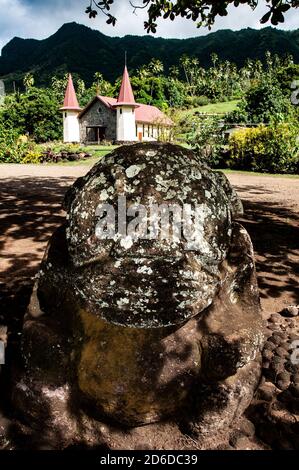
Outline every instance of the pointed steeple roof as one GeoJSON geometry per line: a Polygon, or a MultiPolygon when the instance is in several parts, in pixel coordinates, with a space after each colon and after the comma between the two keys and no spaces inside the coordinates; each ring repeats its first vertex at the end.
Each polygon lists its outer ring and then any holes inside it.
{"type": "Polygon", "coordinates": [[[74,87],[73,83],[72,76],[73,75],[69,74],[67,87],[65,95],[63,107],[61,108],[62,112],[64,110],[69,110],[80,111],[81,109],[79,105],[74,87]]]}
{"type": "Polygon", "coordinates": [[[125,66],[123,74],[121,86],[119,94],[117,101],[116,106],[123,105],[127,105],[135,107],[139,106],[135,101],[134,95],[132,89],[128,72],[127,67],[125,66]]]}

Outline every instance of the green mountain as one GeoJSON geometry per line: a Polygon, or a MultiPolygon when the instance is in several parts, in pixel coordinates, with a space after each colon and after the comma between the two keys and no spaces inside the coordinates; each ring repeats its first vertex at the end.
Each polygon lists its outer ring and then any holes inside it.
{"type": "Polygon", "coordinates": [[[180,57],[184,54],[197,57],[202,65],[206,66],[210,64],[210,56],[212,52],[217,53],[222,60],[229,60],[240,66],[249,58],[262,60],[267,50],[282,55],[288,53],[293,55],[295,62],[299,63],[299,29],[292,31],[283,31],[269,27],[259,30],[247,28],[239,31],[223,30],[203,36],[187,39],[165,39],[148,36],[126,36],[122,38],[108,36],[77,23],[69,23],[62,26],[55,34],[44,40],[13,38],[3,49],[0,58],[0,78],[4,78],[8,82],[21,80],[25,73],[29,71],[34,73],[37,85],[48,85],[50,77],[57,73],[69,71],[80,75],[89,85],[95,72],[101,72],[107,80],[113,81],[121,74],[123,67],[125,50],[128,55],[128,65],[130,69],[135,69],[142,65],[147,63],[154,57],[162,60],[167,68],[178,63],[180,57]]]}

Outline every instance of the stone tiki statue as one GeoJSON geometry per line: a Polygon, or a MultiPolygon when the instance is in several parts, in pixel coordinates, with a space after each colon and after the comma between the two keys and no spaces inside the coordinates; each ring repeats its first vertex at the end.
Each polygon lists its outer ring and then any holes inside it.
{"type": "Polygon", "coordinates": [[[37,419],[47,409],[47,421],[71,441],[78,431],[78,413],[89,428],[96,428],[100,421],[133,427],[169,419],[184,420],[197,435],[205,435],[223,429],[248,406],[259,380],[260,370],[260,352],[263,342],[263,325],[261,319],[252,245],[246,230],[234,219],[242,214],[242,205],[223,173],[210,171],[192,151],[170,144],[137,144],[119,148],[106,156],[72,186],[65,197],[66,223],[55,232],[50,241],[41,267],[24,324],[23,347],[24,368],[16,374],[14,399],[20,409],[26,409],[31,418],[37,419]],[[143,213],[136,225],[136,215],[141,206],[146,209],[155,207],[154,226],[147,228],[148,214],[143,213]],[[196,207],[196,230],[192,232],[191,221],[186,215],[192,207],[196,207]],[[147,236],[135,236],[127,231],[129,223],[134,224],[137,232],[147,236]],[[109,221],[104,232],[103,208],[108,213],[112,206],[109,221]],[[169,207],[175,209],[168,220],[164,217],[169,207]],[[183,232],[176,218],[180,215],[185,224],[183,232]],[[127,216],[125,229],[123,225],[122,214],[127,216]],[[33,396],[36,404],[30,407],[33,396]]]}

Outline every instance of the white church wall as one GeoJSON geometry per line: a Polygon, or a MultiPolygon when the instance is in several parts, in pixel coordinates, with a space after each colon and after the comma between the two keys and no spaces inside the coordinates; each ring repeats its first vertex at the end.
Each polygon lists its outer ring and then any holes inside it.
{"type": "Polygon", "coordinates": [[[117,141],[125,141],[123,142],[135,141],[137,140],[135,128],[135,109],[131,107],[122,106],[117,109],[117,130],[116,134],[117,141]]]}
{"type": "Polygon", "coordinates": [[[78,112],[76,111],[72,111],[68,110],[70,111],[64,111],[63,114],[63,131],[64,143],[80,142],[80,129],[78,117],[78,112]]]}
{"type": "Polygon", "coordinates": [[[137,140],[146,142],[150,142],[157,141],[162,136],[169,136],[170,138],[170,129],[166,127],[163,127],[155,125],[147,124],[139,122],[137,122],[136,125],[137,133],[136,131],[136,136],[137,140]],[[139,138],[142,137],[142,139],[139,138]]]}

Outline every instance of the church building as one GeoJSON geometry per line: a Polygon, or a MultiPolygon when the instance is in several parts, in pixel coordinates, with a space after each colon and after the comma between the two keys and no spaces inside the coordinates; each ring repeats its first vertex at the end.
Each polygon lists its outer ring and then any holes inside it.
{"type": "Polygon", "coordinates": [[[150,141],[156,141],[160,139],[170,139],[171,131],[173,124],[172,120],[168,117],[156,107],[135,102],[127,68],[125,65],[120,91],[117,99],[104,96],[96,96],[87,105],[84,109],[80,108],[78,102],[71,75],[69,75],[68,83],[65,95],[64,104],[61,110],[63,113],[63,134],[65,143],[99,143],[102,141],[110,141],[116,143],[150,141]]]}

